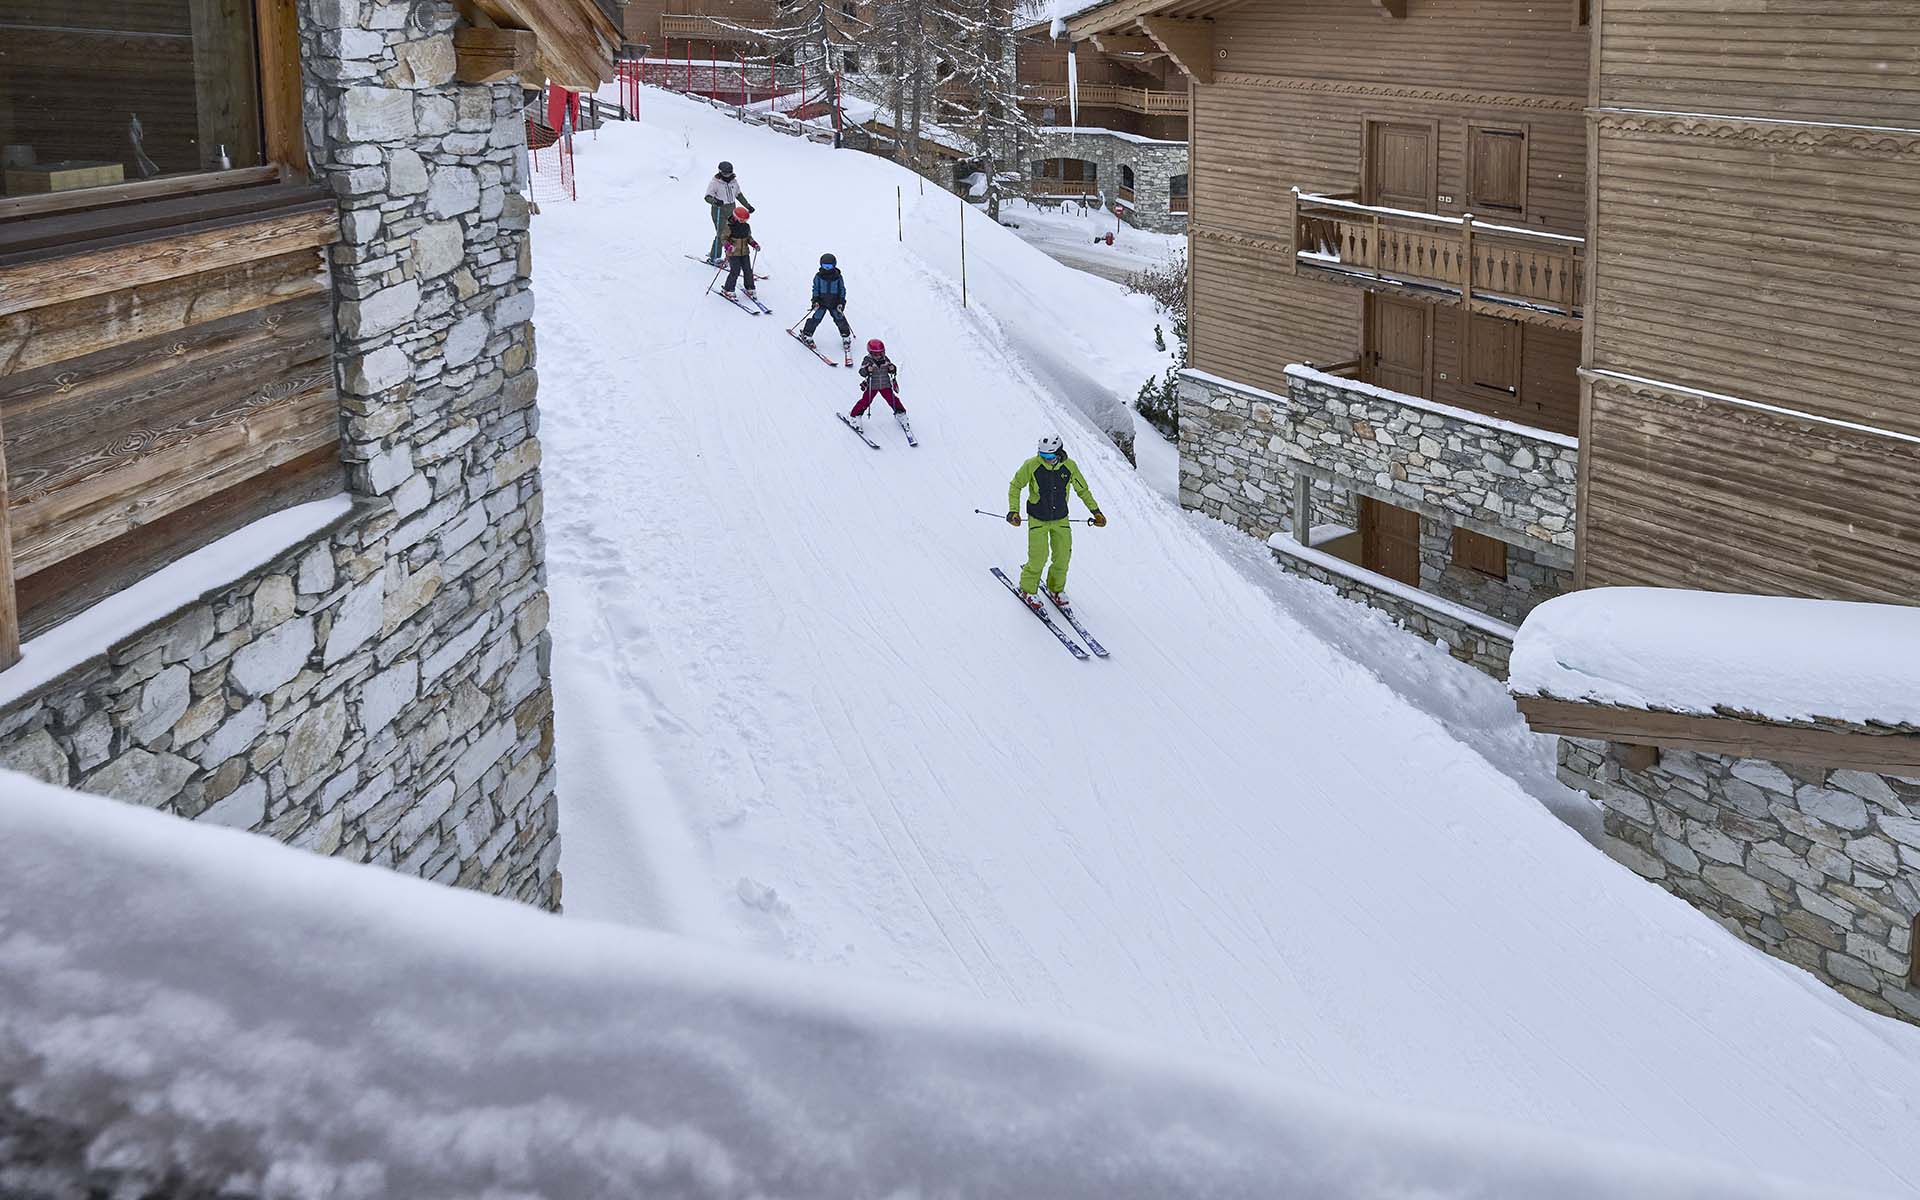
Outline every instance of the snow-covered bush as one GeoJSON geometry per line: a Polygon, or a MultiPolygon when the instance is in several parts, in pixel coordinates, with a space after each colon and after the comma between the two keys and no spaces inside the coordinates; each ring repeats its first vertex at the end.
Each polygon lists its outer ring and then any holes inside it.
{"type": "MultiPolygon", "coordinates": [[[[1142,417],[1171,440],[1178,438],[1178,401],[1176,387],[1178,372],[1187,365],[1187,260],[1184,252],[1175,251],[1162,263],[1131,274],[1126,283],[1129,291],[1150,296],[1159,308],[1172,318],[1172,331],[1177,344],[1176,363],[1161,375],[1148,378],[1142,385],[1135,399],[1135,407],[1142,417]]],[[[1160,327],[1155,325],[1156,348],[1165,349],[1160,327]]]]}

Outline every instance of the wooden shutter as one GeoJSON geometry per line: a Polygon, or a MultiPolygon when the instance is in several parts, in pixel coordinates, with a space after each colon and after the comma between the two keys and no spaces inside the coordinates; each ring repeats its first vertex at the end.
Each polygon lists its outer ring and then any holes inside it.
{"type": "Polygon", "coordinates": [[[1524,217],[1526,209],[1527,143],[1525,131],[1520,129],[1468,126],[1469,208],[1478,216],[1524,217]]]}
{"type": "Polygon", "coordinates": [[[1362,566],[1366,569],[1417,588],[1421,581],[1419,548],[1420,518],[1416,513],[1363,496],[1358,499],[1362,550],[1362,566]]]}
{"type": "Polygon", "coordinates": [[[1465,314],[1468,382],[1475,388],[1501,393],[1515,401],[1519,400],[1520,366],[1522,330],[1518,322],[1479,314],[1465,314]]]}
{"type": "Polygon", "coordinates": [[[1504,581],[1508,573],[1506,544],[1497,539],[1462,528],[1452,530],[1452,562],[1455,566],[1479,572],[1504,581]]]}

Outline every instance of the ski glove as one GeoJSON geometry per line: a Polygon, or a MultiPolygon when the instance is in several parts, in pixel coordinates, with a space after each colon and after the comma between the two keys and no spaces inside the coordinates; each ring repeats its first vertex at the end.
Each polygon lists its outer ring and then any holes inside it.
{"type": "Polygon", "coordinates": [[[1094,510],[1092,514],[1092,524],[1096,527],[1103,527],[1107,524],[1107,520],[1102,512],[1098,510],[1094,510]]]}
{"type": "Polygon", "coordinates": [[[742,197],[740,203],[746,208],[750,215],[757,211],[755,206],[745,201],[744,197],[742,197]]]}
{"type": "Polygon", "coordinates": [[[1016,527],[1021,524],[1021,517],[1017,511],[1008,511],[1006,519],[1009,524],[1016,527]]]}

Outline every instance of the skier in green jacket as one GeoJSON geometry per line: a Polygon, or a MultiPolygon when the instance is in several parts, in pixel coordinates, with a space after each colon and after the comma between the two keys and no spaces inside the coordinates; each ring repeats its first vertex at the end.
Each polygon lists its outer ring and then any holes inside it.
{"type": "Polygon", "coordinates": [[[1039,607],[1035,591],[1045,569],[1047,590],[1053,602],[1064,609],[1069,605],[1064,589],[1072,551],[1071,523],[1068,518],[1068,490],[1070,486],[1092,513],[1092,524],[1099,527],[1107,523],[1079,468],[1066,456],[1060,437],[1051,435],[1040,438],[1037,455],[1021,464],[1010,482],[1007,522],[1017,527],[1023,522],[1019,511],[1021,491],[1028,490],[1029,554],[1020,574],[1019,588],[1029,605],[1039,607]]]}

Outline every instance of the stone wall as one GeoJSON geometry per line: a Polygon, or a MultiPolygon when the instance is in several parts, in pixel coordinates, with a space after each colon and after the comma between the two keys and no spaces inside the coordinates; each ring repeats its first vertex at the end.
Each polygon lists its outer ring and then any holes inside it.
{"type": "Polygon", "coordinates": [[[1188,174],[1189,147],[1185,141],[1160,141],[1129,135],[1082,129],[1071,134],[1058,128],[1042,127],[1025,148],[1029,186],[1039,189],[1045,187],[1034,168],[1038,161],[1057,158],[1079,159],[1096,163],[1102,208],[1110,212],[1119,199],[1123,165],[1134,171],[1131,222],[1139,227],[1160,232],[1185,232],[1188,214],[1169,211],[1170,180],[1173,176],[1188,174]]]}
{"type": "Polygon", "coordinates": [[[1506,544],[1506,574],[1499,578],[1453,563],[1453,528],[1422,515],[1420,544],[1422,589],[1517,626],[1535,606],[1572,589],[1572,571],[1564,566],[1544,560],[1538,552],[1525,546],[1506,544]]]}
{"type": "Polygon", "coordinates": [[[525,147],[517,83],[470,87],[453,83],[452,4],[386,0],[301,0],[300,19],[308,142],[313,171],[341,200],[344,239],[332,251],[344,456],[355,506],[337,527],[172,614],[0,712],[0,762],[48,780],[416,874],[558,908],[560,892],[544,581],[527,208],[514,191],[525,147]]]}
{"type": "Polygon", "coordinates": [[[1297,367],[1289,369],[1289,394],[1283,397],[1193,371],[1184,372],[1178,388],[1181,404],[1182,503],[1262,535],[1284,527],[1292,476],[1300,472],[1340,490],[1356,492],[1531,549],[1548,562],[1569,567],[1572,561],[1577,444],[1572,440],[1297,367]]]}
{"type": "Polygon", "coordinates": [[[1920,781],[1855,770],[1831,770],[1668,749],[1648,771],[1631,770],[1603,743],[1561,739],[1559,777],[1602,802],[1610,853],[1631,869],[1700,908],[1759,948],[1809,970],[1862,1006],[1920,1024],[1920,991],[1908,983],[1916,917],[1920,915],[1920,781]]]}
{"type": "Polygon", "coordinates": [[[1346,598],[1385,613],[1404,629],[1426,641],[1443,645],[1453,657],[1499,680],[1507,677],[1515,630],[1465,611],[1439,597],[1428,597],[1418,591],[1322,553],[1302,550],[1286,535],[1276,535],[1268,543],[1277,563],[1289,572],[1329,586],[1346,598]]]}

